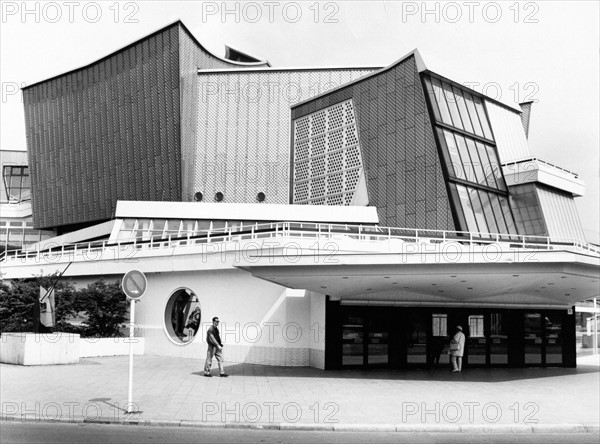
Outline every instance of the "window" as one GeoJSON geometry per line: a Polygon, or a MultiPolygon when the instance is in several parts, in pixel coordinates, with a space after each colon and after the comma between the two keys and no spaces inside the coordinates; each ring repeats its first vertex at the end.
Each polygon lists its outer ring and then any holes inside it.
{"type": "Polygon", "coordinates": [[[201,309],[199,299],[195,293],[188,288],[183,288],[175,291],[168,300],[165,310],[164,317],[164,326],[168,336],[176,345],[185,345],[191,343],[200,329],[201,323],[201,309]]]}
{"type": "Polygon", "coordinates": [[[484,332],[484,315],[472,315],[468,317],[469,329],[469,334],[472,339],[476,337],[481,338],[485,337],[484,332]]]}
{"type": "Polygon", "coordinates": [[[3,175],[6,192],[7,197],[9,201],[15,201],[19,202],[31,199],[30,184],[29,167],[25,166],[4,166],[3,171],[3,175]]]}
{"type": "Polygon", "coordinates": [[[448,335],[447,330],[447,314],[437,314],[433,313],[432,316],[432,335],[435,337],[445,337],[448,335]]]}

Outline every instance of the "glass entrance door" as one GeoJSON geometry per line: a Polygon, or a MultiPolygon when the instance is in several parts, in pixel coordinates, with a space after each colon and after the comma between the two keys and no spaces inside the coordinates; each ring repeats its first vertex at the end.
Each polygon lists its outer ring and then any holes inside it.
{"type": "Polygon", "coordinates": [[[490,343],[490,365],[496,365],[500,364],[504,365],[508,365],[508,332],[506,323],[507,319],[505,313],[493,312],[490,315],[489,339],[490,343]]]}
{"type": "Polygon", "coordinates": [[[364,364],[364,316],[348,312],[344,314],[342,326],[342,366],[359,366],[364,364]]]}
{"type": "Polygon", "coordinates": [[[537,313],[527,312],[524,317],[524,361],[526,365],[537,365],[542,364],[542,318],[541,313],[537,313]]]}
{"type": "Polygon", "coordinates": [[[467,340],[468,362],[469,365],[478,365],[482,366],[487,364],[487,338],[485,332],[484,314],[473,314],[468,316],[468,333],[467,340]]]}
{"type": "Polygon", "coordinates": [[[406,336],[407,335],[406,361],[408,365],[414,364],[425,365],[427,364],[427,349],[428,327],[430,317],[428,313],[422,311],[415,310],[407,316],[406,336]]]}

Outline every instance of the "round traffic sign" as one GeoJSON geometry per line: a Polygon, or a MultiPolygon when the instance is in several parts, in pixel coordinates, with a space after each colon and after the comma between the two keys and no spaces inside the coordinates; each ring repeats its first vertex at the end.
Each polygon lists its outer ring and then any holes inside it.
{"type": "Polygon", "coordinates": [[[145,292],[147,288],[147,280],[144,274],[140,271],[136,270],[133,270],[126,273],[122,281],[122,288],[126,295],[131,299],[137,300],[141,298],[145,292]]]}

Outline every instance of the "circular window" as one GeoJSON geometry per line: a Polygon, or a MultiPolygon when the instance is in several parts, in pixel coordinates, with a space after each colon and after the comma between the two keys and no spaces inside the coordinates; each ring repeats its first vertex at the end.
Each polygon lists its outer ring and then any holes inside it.
{"type": "Polygon", "coordinates": [[[190,344],[198,332],[201,324],[201,309],[199,300],[195,293],[186,287],[175,291],[168,300],[165,311],[164,323],[167,334],[172,341],[179,345],[190,344]]]}
{"type": "Polygon", "coordinates": [[[265,193],[261,192],[260,191],[257,195],[257,201],[260,202],[264,202],[266,198],[266,197],[265,193]]]}
{"type": "Polygon", "coordinates": [[[215,201],[219,202],[223,201],[224,197],[223,193],[221,192],[217,192],[215,195],[215,201]]]}
{"type": "Polygon", "coordinates": [[[203,194],[200,192],[196,192],[194,195],[194,200],[197,202],[201,202],[203,198],[203,194]]]}

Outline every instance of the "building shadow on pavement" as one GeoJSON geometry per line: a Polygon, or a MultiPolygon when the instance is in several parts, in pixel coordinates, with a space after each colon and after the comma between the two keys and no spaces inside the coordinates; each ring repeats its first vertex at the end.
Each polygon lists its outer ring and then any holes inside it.
{"type": "MultiPolygon", "coordinates": [[[[600,367],[592,365],[582,365],[576,368],[540,368],[536,367],[520,368],[463,368],[462,372],[451,373],[450,368],[412,369],[368,369],[322,370],[310,367],[280,367],[251,364],[225,364],[225,370],[231,377],[248,376],[254,377],[317,378],[379,380],[440,381],[485,382],[501,382],[580,375],[592,373],[600,373],[600,367]]],[[[194,371],[192,375],[203,376],[203,371],[194,371]]],[[[213,369],[213,377],[218,377],[218,371],[213,369]]]]}

